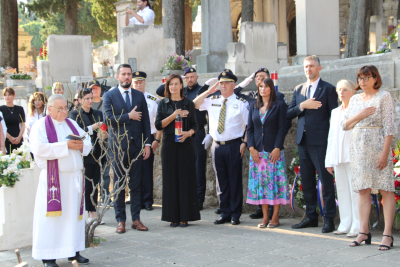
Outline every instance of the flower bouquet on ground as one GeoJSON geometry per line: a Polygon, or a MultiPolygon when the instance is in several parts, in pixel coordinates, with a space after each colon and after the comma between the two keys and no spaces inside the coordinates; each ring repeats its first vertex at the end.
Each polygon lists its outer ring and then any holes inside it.
{"type": "Polygon", "coordinates": [[[398,226],[400,222],[400,140],[398,140],[397,143],[396,147],[392,150],[392,154],[394,169],[394,173],[393,171],[395,178],[394,184],[395,190],[394,194],[395,202],[395,206],[396,210],[395,215],[395,225],[398,226]]]}
{"type": "Polygon", "coordinates": [[[15,150],[9,155],[3,155],[0,151],[0,188],[2,185],[6,186],[13,187],[17,181],[19,181],[20,170],[23,169],[30,168],[31,159],[30,150],[29,144],[24,142],[22,146],[15,150]]]}
{"type": "Polygon", "coordinates": [[[191,61],[187,59],[182,55],[178,55],[175,53],[172,55],[168,56],[168,57],[164,66],[161,68],[160,73],[163,73],[165,69],[166,70],[185,70],[183,69],[188,68],[192,67],[192,65],[191,61]]]}

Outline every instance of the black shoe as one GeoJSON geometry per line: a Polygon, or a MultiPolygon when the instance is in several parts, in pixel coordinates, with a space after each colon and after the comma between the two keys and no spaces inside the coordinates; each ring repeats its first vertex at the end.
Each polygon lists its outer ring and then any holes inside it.
{"type": "Polygon", "coordinates": [[[219,208],[215,210],[216,215],[217,214],[221,214],[221,210],[219,208]]]}
{"type": "Polygon", "coordinates": [[[214,221],[214,224],[223,224],[230,221],[230,218],[226,218],[220,217],[219,219],[214,221]]]}
{"type": "Polygon", "coordinates": [[[356,242],[358,241],[354,241],[349,245],[350,247],[361,246],[359,245],[363,242],[365,242],[366,245],[370,245],[371,244],[371,240],[372,238],[371,233],[366,234],[366,233],[359,232],[359,236],[360,234],[365,235],[367,236],[367,239],[360,241],[360,243],[356,242]],[[354,246],[350,245],[354,243],[355,244],[354,246]]]}
{"type": "Polygon", "coordinates": [[[142,204],[141,207],[141,209],[146,209],[146,205],[142,204]]]}
{"type": "Polygon", "coordinates": [[[42,260],[43,264],[44,267],[60,267],[56,264],[56,260],[42,260]]]}
{"type": "Polygon", "coordinates": [[[240,223],[240,222],[239,218],[232,217],[231,220],[231,224],[234,225],[239,225],[240,223]]]}
{"type": "Polygon", "coordinates": [[[170,223],[170,227],[173,227],[174,228],[179,226],[181,224],[179,223],[170,223]]]}
{"type": "Polygon", "coordinates": [[[68,258],[68,262],[71,262],[75,260],[80,264],[87,265],[85,264],[90,264],[90,263],[89,259],[86,258],[80,255],[79,252],[76,252],[76,256],[74,257],[72,257],[68,258]]]}
{"type": "Polygon", "coordinates": [[[201,201],[197,202],[199,203],[199,211],[203,210],[203,202],[199,202],[201,201]]]}
{"type": "MultiPolygon", "coordinates": [[[[263,214],[262,209],[257,209],[256,212],[253,213],[248,216],[252,219],[259,219],[263,218],[263,214]]],[[[272,217],[271,215],[270,219],[272,217]]]]}
{"type": "Polygon", "coordinates": [[[153,209],[152,205],[146,205],[145,208],[148,212],[149,211],[153,210],[153,209]]]}
{"type": "Polygon", "coordinates": [[[306,217],[306,218],[301,221],[300,223],[293,225],[292,224],[292,229],[298,229],[310,227],[318,227],[318,219],[310,219],[306,217]]]}
{"type": "Polygon", "coordinates": [[[333,220],[325,220],[324,225],[322,229],[322,233],[329,233],[334,231],[335,230],[335,226],[333,220]]]}
{"type": "Polygon", "coordinates": [[[180,227],[188,227],[188,222],[182,222],[184,223],[180,223],[180,227]]]}

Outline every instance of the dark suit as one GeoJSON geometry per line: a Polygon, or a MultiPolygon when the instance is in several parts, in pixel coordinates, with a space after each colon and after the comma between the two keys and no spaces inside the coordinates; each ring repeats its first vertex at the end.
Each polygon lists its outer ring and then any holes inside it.
{"type": "MultiPolygon", "coordinates": [[[[118,165],[123,163],[127,167],[129,161],[136,158],[145,144],[151,144],[151,134],[148,110],[146,101],[142,92],[130,88],[131,94],[131,108],[137,107],[136,112],[142,112],[141,121],[133,120],[129,119],[129,112],[127,104],[118,87],[116,87],[104,94],[103,98],[104,106],[104,117],[105,123],[111,127],[109,142],[110,142],[109,149],[115,150],[115,160],[113,164],[114,172],[114,177],[118,178],[124,175],[121,171],[118,165]],[[119,144],[125,153],[123,155],[117,152],[119,144]],[[126,130],[127,134],[122,140],[118,140],[118,135],[123,135],[126,130]]],[[[129,184],[131,204],[130,203],[132,221],[140,219],[141,199],[141,188],[142,166],[143,156],[140,156],[133,164],[130,170],[129,176],[130,176],[129,184]]],[[[125,190],[121,190],[114,205],[116,218],[117,222],[126,221],[125,202],[125,190]]]]}
{"type": "Polygon", "coordinates": [[[269,153],[275,148],[284,149],[283,144],[285,139],[286,133],[286,118],[287,106],[285,102],[281,100],[276,100],[275,104],[269,109],[263,124],[261,121],[260,114],[259,115],[260,110],[255,108],[253,103],[250,107],[249,116],[247,128],[247,136],[248,148],[253,147],[259,152],[265,151],[269,153]]]}
{"type": "Polygon", "coordinates": [[[338,106],[337,100],[338,96],[334,86],[320,79],[313,96],[312,97],[321,102],[322,106],[317,109],[306,109],[300,112],[300,103],[306,100],[306,83],[298,85],[294,90],[293,97],[287,112],[287,118],[291,119],[298,117],[296,140],[298,148],[303,189],[306,205],[306,214],[309,219],[317,219],[318,215],[316,211],[317,203],[316,174],[316,169],[323,185],[323,196],[325,203],[323,211],[326,218],[331,219],[335,218],[336,212],[335,195],[334,191],[333,176],[326,171],[325,164],[325,159],[330,122],[331,111],[338,106]]]}

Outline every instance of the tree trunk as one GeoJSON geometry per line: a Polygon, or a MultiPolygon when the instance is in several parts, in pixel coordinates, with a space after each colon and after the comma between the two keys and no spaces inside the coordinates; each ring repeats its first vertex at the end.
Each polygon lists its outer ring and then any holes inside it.
{"type": "Polygon", "coordinates": [[[0,0],[1,8],[1,39],[0,66],[5,68],[9,66],[13,68],[18,68],[18,7],[17,0],[0,0]]]}
{"type": "Polygon", "coordinates": [[[184,0],[162,0],[162,12],[163,16],[162,19],[162,23],[164,30],[164,38],[175,38],[176,52],[179,55],[185,55],[185,25],[184,6],[184,0]]]}
{"type": "Polygon", "coordinates": [[[76,1],[69,1],[69,5],[66,6],[65,11],[65,35],[77,35],[78,33],[78,2],[76,1]]]}
{"type": "Polygon", "coordinates": [[[242,23],[247,21],[252,22],[253,22],[253,18],[254,2],[253,0],[242,0],[242,6],[241,21],[242,23]]]}
{"type": "Polygon", "coordinates": [[[350,5],[350,11],[349,26],[345,56],[347,58],[352,57],[356,57],[366,55],[369,50],[369,30],[370,26],[371,6],[371,0],[351,0],[350,5]]]}
{"type": "Polygon", "coordinates": [[[192,9],[187,1],[186,3],[185,1],[184,13],[185,11],[185,50],[193,50],[193,43],[192,24],[192,9]]]}

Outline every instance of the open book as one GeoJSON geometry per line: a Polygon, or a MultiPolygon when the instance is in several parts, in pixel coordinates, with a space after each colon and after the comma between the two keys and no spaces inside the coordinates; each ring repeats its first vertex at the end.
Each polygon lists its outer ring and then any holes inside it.
{"type": "Polygon", "coordinates": [[[85,133],[81,136],[76,135],[72,134],[70,134],[65,138],[68,140],[80,140],[80,141],[85,139],[87,134],[89,133],[87,132],[85,133]]]}

